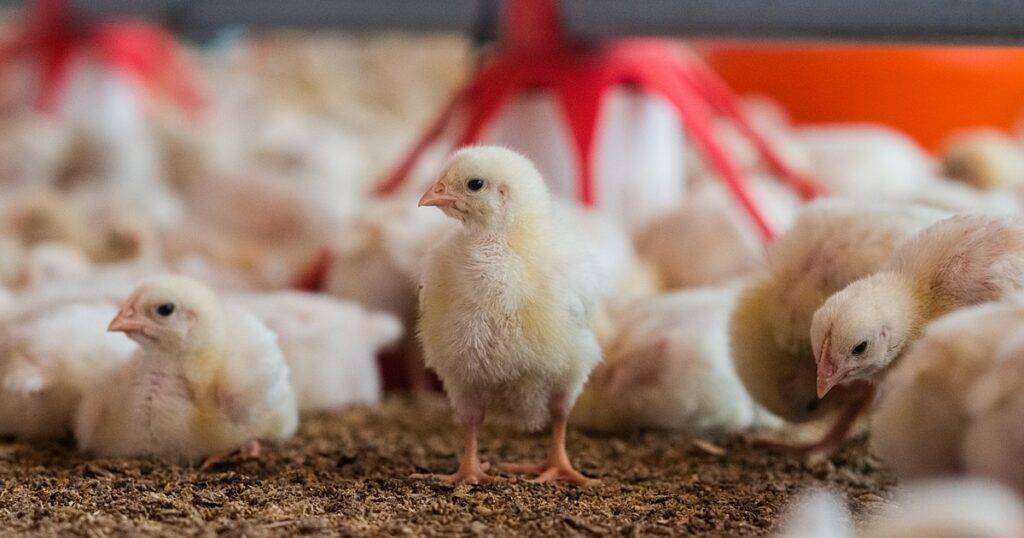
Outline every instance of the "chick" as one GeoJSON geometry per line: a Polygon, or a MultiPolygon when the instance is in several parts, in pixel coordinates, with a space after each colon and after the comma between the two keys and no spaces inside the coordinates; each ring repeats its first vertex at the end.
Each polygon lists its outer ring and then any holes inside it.
{"type": "Polygon", "coordinates": [[[738,430],[751,426],[757,416],[758,410],[736,375],[729,352],[728,321],[738,290],[735,286],[689,290],[656,297],[616,301],[608,306],[608,316],[614,329],[610,338],[602,338],[605,359],[594,371],[572,414],[574,424],[593,430],[615,431],[651,428],[676,430],[695,435],[716,434],[738,430]]]}
{"type": "Polygon", "coordinates": [[[135,359],[104,384],[89,392],[82,402],[74,428],[80,450],[100,456],[157,456],[193,463],[206,456],[209,465],[240,446],[246,454],[258,453],[260,440],[282,441],[294,434],[297,424],[296,401],[288,380],[288,368],[274,335],[248,312],[223,306],[213,292],[198,282],[184,277],[160,276],[141,284],[111,321],[108,330],[123,332],[141,346],[135,359]]]}
{"type": "Polygon", "coordinates": [[[814,177],[822,183],[830,193],[849,197],[890,198],[900,198],[922,189],[935,174],[937,165],[919,145],[905,134],[884,126],[868,124],[850,124],[846,125],[826,125],[800,128],[796,132],[797,139],[809,156],[814,177]]]}
{"type": "Polygon", "coordinates": [[[978,305],[953,312],[930,323],[882,384],[879,402],[871,417],[871,444],[873,451],[888,462],[902,479],[956,473],[962,470],[961,445],[969,420],[967,404],[968,390],[993,363],[1006,334],[1024,327],[1024,305],[1014,302],[978,305]]]}
{"type": "Polygon", "coordinates": [[[529,160],[507,149],[496,147],[472,147],[455,152],[440,177],[420,199],[421,206],[436,206],[463,225],[429,252],[422,280],[420,331],[427,365],[439,373],[457,415],[466,430],[465,445],[458,472],[440,478],[455,483],[482,483],[490,480],[477,455],[477,432],[486,412],[508,413],[527,428],[535,429],[552,420],[552,438],[547,463],[536,466],[510,466],[508,470],[540,473],[536,481],[565,480],[585,484],[588,479],[572,468],[565,447],[566,423],[571,409],[587,377],[602,355],[591,325],[594,303],[605,283],[577,239],[576,233],[553,217],[549,193],[543,179],[529,160]]]}
{"type": "MultiPolygon", "coordinates": [[[[658,269],[668,288],[696,287],[721,284],[741,276],[749,275],[763,268],[765,255],[763,242],[751,225],[748,217],[740,211],[732,194],[719,181],[701,183],[692,189],[685,201],[672,210],[652,218],[636,235],[637,250],[658,269]]],[[[756,199],[760,201],[770,223],[780,229],[788,228],[795,219],[800,203],[793,193],[773,180],[756,178],[751,184],[756,199]]]]}
{"type": "MultiPolygon", "coordinates": [[[[900,242],[942,217],[942,213],[920,207],[888,204],[866,207],[854,202],[838,200],[822,200],[806,207],[790,230],[770,246],[766,271],[747,284],[738,299],[730,321],[730,339],[736,372],[755,401],[780,417],[792,422],[801,423],[824,417],[838,409],[850,410],[860,397],[856,390],[838,390],[819,401],[815,386],[816,375],[810,337],[811,320],[814,313],[829,296],[853,281],[877,270],[888,261],[900,242]]],[[[804,448],[827,453],[836,447],[837,440],[834,436],[804,448]]]]}
{"type": "Polygon", "coordinates": [[[874,382],[880,379],[889,366],[919,334],[925,323],[957,308],[997,300],[1024,287],[1024,223],[1014,219],[1002,219],[979,215],[957,215],[936,223],[902,244],[890,262],[879,272],[854,282],[828,299],[814,315],[811,327],[811,336],[817,367],[817,395],[822,398],[835,386],[860,380],[874,382]]]}
{"type": "Polygon", "coordinates": [[[954,212],[979,212],[1002,214],[1020,211],[1020,204],[1005,192],[986,192],[939,176],[940,167],[921,147],[904,134],[886,127],[866,125],[851,125],[816,126],[798,130],[798,136],[812,163],[815,177],[834,195],[858,199],[866,203],[873,203],[880,198],[907,203],[920,204],[954,212]]]}
{"type": "Polygon", "coordinates": [[[20,279],[21,286],[29,288],[38,287],[58,281],[85,277],[93,268],[91,262],[81,250],[67,244],[48,242],[32,245],[27,251],[25,262],[20,279]]]}
{"type": "Polygon", "coordinates": [[[297,397],[300,410],[328,410],[355,403],[378,404],[381,391],[381,381],[376,362],[376,354],[382,348],[392,344],[402,336],[403,329],[399,320],[390,314],[370,312],[354,303],[308,293],[282,291],[269,293],[254,293],[230,297],[230,301],[252,313],[276,335],[289,367],[291,384],[297,397]]]}
{"type": "Polygon", "coordinates": [[[1012,538],[1024,535],[1024,501],[1012,491],[990,481],[974,479],[946,479],[948,480],[917,482],[898,489],[894,504],[886,506],[855,529],[843,498],[831,492],[815,491],[803,495],[792,503],[779,538],[896,538],[939,537],[1012,538]]]}
{"type": "Polygon", "coordinates": [[[56,307],[40,310],[32,315],[7,320],[0,331],[0,435],[11,435],[21,438],[58,438],[70,433],[76,409],[84,393],[130,360],[138,346],[123,335],[103,333],[104,329],[117,310],[113,304],[98,301],[67,302],[56,307]]]}
{"type": "Polygon", "coordinates": [[[945,150],[943,157],[943,164],[946,175],[982,190],[990,190],[1001,189],[1019,192],[1024,188],[1024,148],[1016,141],[1006,134],[992,129],[981,129],[961,133],[951,140],[945,150]]]}
{"type": "MultiPolygon", "coordinates": [[[[1008,330],[1005,335],[1011,335],[993,362],[966,393],[966,411],[969,418],[969,424],[964,432],[961,447],[961,457],[967,472],[989,476],[1014,487],[1024,493],[1024,469],[1021,465],[1020,456],[1024,449],[1024,395],[1024,320],[1020,319],[1012,333],[1008,330]]],[[[1017,310],[1018,315],[1024,318],[1024,306],[1017,310]]]]}

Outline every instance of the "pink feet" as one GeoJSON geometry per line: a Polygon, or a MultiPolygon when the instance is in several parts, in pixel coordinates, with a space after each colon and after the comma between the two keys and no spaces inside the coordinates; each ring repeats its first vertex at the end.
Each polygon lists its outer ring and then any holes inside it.
{"type": "Polygon", "coordinates": [[[208,471],[217,465],[236,455],[237,454],[242,460],[258,459],[262,453],[262,445],[260,441],[254,439],[246,442],[237,449],[224,453],[211,455],[205,459],[199,469],[201,471],[208,471]]]}
{"type": "Polygon", "coordinates": [[[778,452],[785,452],[804,456],[808,464],[813,466],[829,458],[841,449],[844,444],[842,440],[838,441],[831,439],[824,439],[820,441],[811,443],[790,442],[772,439],[759,438],[751,440],[754,446],[778,452]]]}
{"type": "Polygon", "coordinates": [[[418,474],[412,474],[410,478],[419,479],[437,480],[445,483],[457,485],[461,484],[474,485],[484,485],[493,482],[496,478],[486,473],[490,466],[486,464],[481,464],[465,466],[461,466],[457,472],[452,474],[436,474],[432,473],[418,474]]]}
{"type": "Polygon", "coordinates": [[[554,464],[504,464],[500,466],[505,471],[517,474],[524,474],[537,475],[530,481],[534,483],[544,483],[558,481],[564,481],[583,486],[594,484],[596,480],[590,479],[576,471],[567,461],[554,464]]]}

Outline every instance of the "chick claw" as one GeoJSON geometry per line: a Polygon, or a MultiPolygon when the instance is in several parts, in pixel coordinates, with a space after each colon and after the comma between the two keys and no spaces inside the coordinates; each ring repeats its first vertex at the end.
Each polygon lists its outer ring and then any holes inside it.
{"type": "Polygon", "coordinates": [[[490,467],[490,463],[482,463],[474,469],[460,469],[453,474],[433,473],[413,474],[409,478],[418,479],[437,480],[446,483],[456,485],[464,484],[469,485],[486,485],[496,480],[496,477],[486,474],[490,467]]]}
{"type": "Polygon", "coordinates": [[[570,464],[555,464],[503,464],[500,466],[502,470],[515,474],[531,474],[537,476],[529,481],[535,483],[544,483],[556,481],[567,481],[581,486],[592,485],[598,481],[588,478],[574,469],[570,464]]]}
{"type": "Polygon", "coordinates": [[[259,440],[249,440],[239,448],[226,453],[212,455],[204,460],[199,470],[204,472],[209,470],[228,459],[237,454],[245,460],[258,458],[262,452],[262,445],[259,440]]]}

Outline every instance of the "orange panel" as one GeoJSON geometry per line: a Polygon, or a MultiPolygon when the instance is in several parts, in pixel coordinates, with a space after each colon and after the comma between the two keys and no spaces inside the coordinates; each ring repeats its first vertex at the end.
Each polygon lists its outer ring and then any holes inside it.
{"type": "Polygon", "coordinates": [[[921,46],[867,46],[820,44],[797,44],[703,43],[698,46],[712,66],[741,94],[758,93],[770,96],[782,102],[796,122],[882,122],[907,132],[933,150],[952,133],[963,128],[983,125],[1012,129],[1024,112],[1024,48],[921,46]]]}

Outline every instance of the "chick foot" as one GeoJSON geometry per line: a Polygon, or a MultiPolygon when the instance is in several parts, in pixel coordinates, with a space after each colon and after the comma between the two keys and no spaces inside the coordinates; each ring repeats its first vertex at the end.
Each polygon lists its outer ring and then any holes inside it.
{"type": "Polygon", "coordinates": [[[254,439],[246,442],[239,448],[228,452],[213,455],[206,458],[198,470],[205,472],[233,457],[237,456],[244,460],[257,459],[262,453],[262,443],[258,440],[254,439]]]}
{"type": "Polygon", "coordinates": [[[752,443],[756,446],[778,451],[796,453],[804,455],[808,464],[813,466],[831,457],[843,447],[860,416],[864,413],[874,400],[874,386],[867,386],[861,396],[846,406],[840,413],[836,421],[823,438],[818,441],[809,443],[789,442],[779,440],[763,439],[755,439],[752,443]]]}
{"type": "Polygon", "coordinates": [[[496,478],[486,473],[490,465],[480,461],[478,453],[478,431],[483,418],[482,412],[478,410],[474,410],[464,413],[463,421],[465,430],[463,452],[458,470],[452,474],[413,474],[410,478],[419,479],[432,479],[451,484],[483,485],[493,482],[496,478]]]}
{"type": "Polygon", "coordinates": [[[562,463],[548,464],[504,464],[500,466],[502,470],[515,474],[524,474],[535,475],[537,476],[529,481],[535,483],[545,483],[555,481],[565,481],[581,485],[589,485],[597,481],[585,476],[574,469],[568,461],[562,463]]]}
{"type": "Polygon", "coordinates": [[[513,473],[538,475],[530,482],[539,483],[545,483],[555,481],[565,481],[581,485],[591,484],[597,481],[588,478],[574,469],[569,459],[566,449],[567,412],[565,402],[559,396],[552,400],[551,408],[552,416],[552,435],[547,462],[541,465],[533,464],[505,464],[501,466],[503,470],[513,473]]]}

